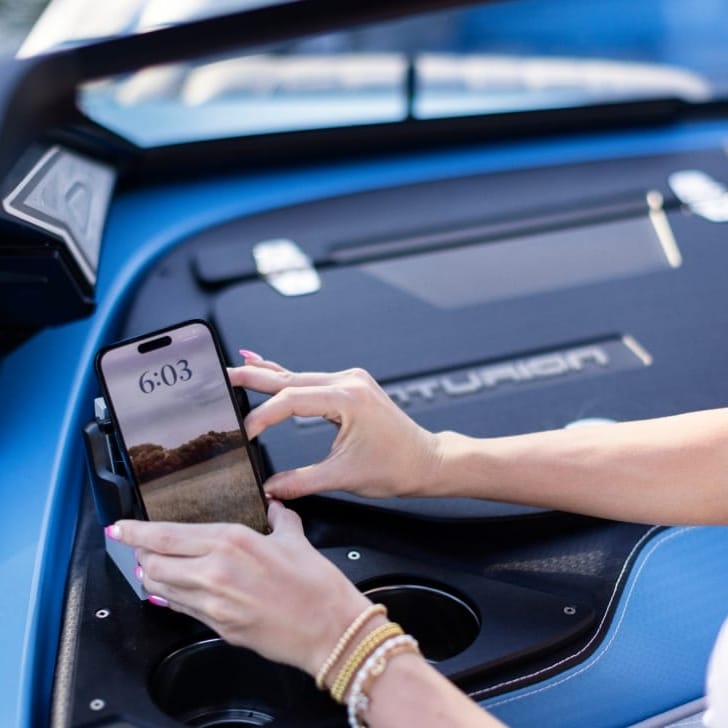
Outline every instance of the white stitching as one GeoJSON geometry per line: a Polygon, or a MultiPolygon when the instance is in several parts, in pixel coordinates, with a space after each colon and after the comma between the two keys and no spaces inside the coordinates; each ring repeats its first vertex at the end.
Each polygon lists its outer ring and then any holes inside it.
{"type": "MultiPolygon", "coordinates": [[[[619,593],[621,583],[631,567],[632,558],[635,553],[643,544],[660,527],[654,526],[645,533],[634,546],[626,560],[618,578],[606,609],[595,635],[583,647],[573,654],[530,674],[518,677],[487,688],[469,693],[470,697],[475,699],[489,692],[493,692],[507,686],[536,677],[578,657],[590,648],[595,641],[600,638],[601,629],[610,615],[612,605],[619,593]]],[[[488,708],[496,707],[534,695],[562,684],[575,677],[594,666],[609,649],[621,627],[630,600],[640,574],[656,549],[668,541],[688,531],[693,530],[691,526],[672,530],[664,536],[656,541],[647,553],[635,574],[634,580],[625,598],[623,611],[614,630],[613,635],[597,657],[577,671],[551,684],[487,705],[488,708]]]]}

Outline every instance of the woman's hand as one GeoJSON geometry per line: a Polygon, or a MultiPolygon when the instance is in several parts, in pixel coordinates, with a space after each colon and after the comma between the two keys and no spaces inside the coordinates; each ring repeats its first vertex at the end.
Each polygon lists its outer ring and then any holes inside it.
{"type": "Polygon", "coordinates": [[[245,366],[227,370],[232,384],[274,395],[247,415],[245,425],[249,437],[254,438],[268,428],[294,415],[303,417],[320,416],[334,424],[338,431],[330,452],[322,462],[273,475],[265,484],[266,493],[277,498],[293,498],[319,491],[344,490],[368,497],[428,495],[440,461],[437,436],[422,428],[400,410],[367,372],[357,369],[334,373],[296,373],[288,371],[274,363],[247,356],[245,366]]]}
{"type": "Polygon", "coordinates": [[[295,666],[314,676],[347,626],[370,602],[333,564],[313,548],[304,535],[298,515],[274,501],[270,504],[269,515],[272,532],[266,536],[239,524],[188,524],[123,520],[106,530],[111,537],[137,549],[140,568],[137,573],[148,592],[167,601],[171,608],[199,619],[230,643],[250,648],[267,658],[295,666]]]}

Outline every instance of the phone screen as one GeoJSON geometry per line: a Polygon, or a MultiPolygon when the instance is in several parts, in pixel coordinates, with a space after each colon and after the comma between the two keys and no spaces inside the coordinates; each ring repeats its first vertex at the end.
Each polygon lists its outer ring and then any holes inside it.
{"type": "Polygon", "coordinates": [[[265,503],[256,473],[250,459],[250,447],[241,425],[224,369],[211,330],[201,322],[192,322],[107,349],[99,355],[98,368],[148,519],[188,522],[241,522],[261,532],[269,531],[265,503]]]}

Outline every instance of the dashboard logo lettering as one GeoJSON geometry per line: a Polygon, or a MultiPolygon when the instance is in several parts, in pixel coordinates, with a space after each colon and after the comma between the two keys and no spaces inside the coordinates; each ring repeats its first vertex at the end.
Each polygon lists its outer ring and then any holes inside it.
{"type": "Polygon", "coordinates": [[[440,376],[418,379],[386,387],[385,390],[399,406],[406,406],[415,401],[432,402],[441,397],[454,398],[494,390],[505,385],[517,385],[528,382],[566,376],[578,373],[588,368],[604,368],[610,366],[610,358],[605,348],[597,345],[579,348],[454,372],[440,376]]]}

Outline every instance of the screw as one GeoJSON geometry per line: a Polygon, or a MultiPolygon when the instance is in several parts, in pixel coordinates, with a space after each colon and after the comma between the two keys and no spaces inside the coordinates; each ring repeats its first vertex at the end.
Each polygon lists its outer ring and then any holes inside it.
{"type": "Polygon", "coordinates": [[[359,560],[361,557],[360,551],[352,550],[347,553],[347,558],[350,560],[354,561],[359,560]]]}
{"type": "Polygon", "coordinates": [[[564,614],[569,615],[567,616],[572,616],[576,614],[576,608],[572,606],[565,606],[563,610],[564,614]]]}
{"type": "Polygon", "coordinates": [[[99,711],[105,708],[105,701],[99,698],[98,698],[91,701],[89,705],[90,709],[94,711],[99,711]]]}
{"type": "Polygon", "coordinates": [[[109,617],[110,615],[110,610],[106,609],[98,609],[95,614],[96,618],[101,619],[105,619],[109,617]]]}

